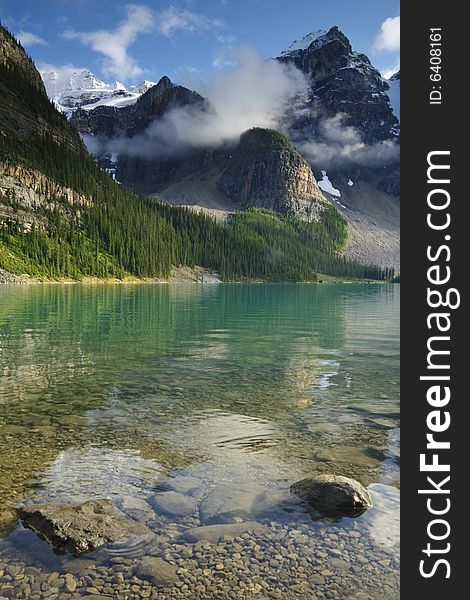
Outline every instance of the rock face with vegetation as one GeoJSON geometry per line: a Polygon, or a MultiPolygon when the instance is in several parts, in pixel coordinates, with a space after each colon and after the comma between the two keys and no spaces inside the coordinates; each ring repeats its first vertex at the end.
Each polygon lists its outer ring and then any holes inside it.
{"type": "Polygon", "coordinates": [[[372,500],[367,490],[357,481],[353,479],[341,476],[324,474],[312,477],[309,477],[295,483],[291,487],[291,491],[305,501],[315,509],[327,513],[352,514],[359,514],[372,506],[372,500]]]}
{"type": "Polygon", "coordinates": [[[4,28],[0,27],[0,131],[1,141],[5,142],[9,138],[21,137],[24,143],[32,147],[33,141],[38,136],[48,136],[58,143],[65,145],[69,150],[79,153],[85,153],[85,148],[75,128],[68,123],[66,117],[56,110],[52,102],[48,99],[42,79],[31,60],[27,58],[22,47],[18,43],[4,28]],[[18,102],[20,96],[22,101],[18,102]],[[33,140],[28,140],[32,136],[33,140]]]}
{"type": "Polygon", "coordinates": [[[231,200],[240,202],[246,206],[256,206],[273,210],[279,213],[309,220],[318,218],[326,202],[317,184],[310,165],[284,135],[272,130],[254,128],[242,134],[239,145],[229,159],[218,182],[218,186],[231,200]]]}
{"type": "Polygon", "coordinates": [[[68,505],[50,504],[25,506],[18,512],[23,525],[35,531],[49,542],[56,552],[80,554],[94,550],[108,543],[112,543],[132,538],[141,538],[152,537],[152,532],[146,527],[130,518],[114,507],[110,500],[97,500],[86,502],[80,505],[68,505]]]}

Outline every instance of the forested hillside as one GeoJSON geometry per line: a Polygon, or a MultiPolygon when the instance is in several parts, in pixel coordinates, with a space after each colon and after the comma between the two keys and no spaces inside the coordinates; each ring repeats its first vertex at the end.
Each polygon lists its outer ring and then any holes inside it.
{"type": "Polygon", "coordinates": [[[314,280],[318,272],[350,277],[388,278],[392,272],[351,262],[337,255],[346,242],[347,224],[334,207],[327,203],[318,220],[310,223],[294,221],[267,211],[254,209],[234,214],[227,223],[218,223],[205,216],[138,196],[124,189],[99,167],[88,154],[77,133],[47,98],[42,82],[32,62],[18,43],[4,28],[0,28],[0,267],[9,272],[43,278],[124,277],[131,275],[139,277],[168,277],[173,266],[200,266],[218,271],[223,280],[264,279],[269,280],[314,280]]]}

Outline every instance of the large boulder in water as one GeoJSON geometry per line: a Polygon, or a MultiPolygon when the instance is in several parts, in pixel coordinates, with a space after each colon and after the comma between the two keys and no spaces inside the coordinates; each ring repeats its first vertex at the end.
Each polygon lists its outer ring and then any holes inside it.
{"type": "Polygon", "coordinates": [[[23,525],[35,531],[49,542],[57,553],[69,553],[80,554],[94,550],[106,544],[131,539],[135,542],[136,538],[146,539],[153,536],[152,532],[145,526],[135,521],[113,506],[112,501],[99,499],[87,501],[79,505],[50,503],[39,505],[30,505],[22,507],[18,512],[23,525]]]}
{"type": "Polygon", "coordinates": [[[351,478],[341,476],[326,474],[322,474],[317,476],[308,477],[293,484],[290,489],[294,493],[314,508],[320,512],[352,515],[356,515],[363,512],[368,508],[372,506],[372,500],[366,488],[359,482],[351,478]]]}

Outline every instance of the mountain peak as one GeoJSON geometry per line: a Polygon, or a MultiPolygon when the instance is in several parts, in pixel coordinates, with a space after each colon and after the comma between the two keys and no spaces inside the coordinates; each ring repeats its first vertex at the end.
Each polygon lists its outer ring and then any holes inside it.
{"type": "Polygon", "coordinates": [[[151,88],[158,84],[157,83],[152,81],[147,80],[143,80],[140,84],[130,86],[129,89],[130,92],[142,94],[149,90],[151,88]]]}
{"type": "MultiPolygon", "coordinates": [[[[43,69],[41,73],[49,98],[54,101],[57,107],[69,117],[76,109],[81,108],[88,110],[101,106],[111,106],[119,108],[135,103],[137,99],[154,86],[155,82],[145,80],[141,83],[127,87],[122,82],[106,83],[100,79],[88,69],[76,69],[72,68],[43,69]]],[[[163,87],[168,85],[165,81],[163,87]]]]}
{"type": "Polygon", "coordinates": [[[351,48],[349,41],[345,35],[341,32],[337,26],[333,26],[328,31],[324,30],[319,30],[312,32],[293,42],[288,49],[281,52],[280,57],[286,57],[306,51],[316,50],[328,43],[334,41],[339,41],[347,47],[350,52],[351,48]]]}
{"type": "Polygon", "coordinates": [[[318,219],[326,204],[309,164],[285,136],[272,129],[252,128],[241,135],[239,146],[231,153],[228,163],[216,185],[230,199],[243,205],[265,208],[307,220],[314,220],[318,219]]]}
{"type": "Polygon", "coordinates": [[[163,76],[159,81],[156,86],[157,87],[159,91],[163,91],[163,90],[172,88],[174,85],[168,76],[163,76]]]}
{"type": "Polygon", "coordinates": [[[295,51],[307,49],[312,43],[326,35],[326,30],[317,30],[306,35],[299,39],[292,42],[288,49],[281,52],[281,55],[287,54],[295,51]]]}

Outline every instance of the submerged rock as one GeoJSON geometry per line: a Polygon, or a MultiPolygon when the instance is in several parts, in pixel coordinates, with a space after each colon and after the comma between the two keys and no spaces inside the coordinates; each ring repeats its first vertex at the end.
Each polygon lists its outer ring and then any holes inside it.
{"type": "Polygon", "coordinates": [[[230,524],[220,524],[203,526],[189,529],[183,534],[183,538],[187,541],[195,543],[199,541],[208,541],[214,543],[216,543],[225,536],[237,537],[245,533],[251,533],[261,535],[269,532],[269,529],[264,525],[254,521],[247,521],[249,522],[230,524]]]}
{"type": "Polygon", "coordinates": [[[360,483],[354,479],[335,475],[324,474],[306,478],[293,484],[290,490],[317,510],[327,513],[360,514],[372,506],[372,500],[366,488],[360,483]]]}
{"type": "Polygon", "coordinates": [[[364,450],[351,446],[341,446],[339,447],[333,447],[324,449],[317,453],[315,457],[318,460],[323,462],[346,463],[361,467],[369,467],[373,468],[379,466],[380,462],[377,458],[371,456],[364,450]]]}
{"type": "Polygon", "coordinates": [[[79,505],[50,503],[46,504],[24,506],[19,511],[20,518],[24,526],[35,531],[49,542],[57,553],[69,553],[80,554],[94,550],[106,544],[124,540],[128,538],[149,537],[153,535],[149,529],[133,520],[119,510],[108,500],[92,500],[79,505]]]}
{"type": "Polygon", "coordinates": [[[176,572],[176,567],[162,559],[150,556],[143,558],[138,565],[136,571],[137,575],[141,578],[149,581],[157,587],[167,587],[173,585],[178,579],[176,572]]]}
{"type": "Polygon", "coordinates": [[[201,488],[202,484],[202,480],[198,478],[190,476],[182,476],[178,477],[175,477],[167,481],[168,487],[174,491],[184,494],[194,494],[201,488]]]}
{"type": "Polygon", "coordinates": [[[192,514],[195,512],[197,505],[197,500],[193,497],[188,496],[174,491],[166,491],[154,495],[149,501],[155,508],[157,512],[172,516],[187,516],[192,514]]]}
{"type": "Polygon", "coordinates": [[[259,486],[254,486],[247,484],[238,484],[236,488],[226,485],[220,485],[214,488],[211,492],[200,504],[200,512],[202,523],[234,523],[239,519],[248,520],[254,516],[253,511],[257,500],[260,495],[266,492],[266,488],[259,486]]]}

